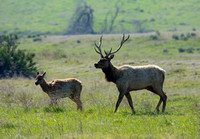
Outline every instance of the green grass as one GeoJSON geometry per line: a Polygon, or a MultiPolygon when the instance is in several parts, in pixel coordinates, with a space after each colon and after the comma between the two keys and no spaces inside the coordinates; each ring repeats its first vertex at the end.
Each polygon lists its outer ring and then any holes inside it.
{"type": "MultiPolygon", "coordinates": [[[[180,0],[142,0],[138,1],[134,0],[114,0],[111,2],[107,0],[103,0],[99,1],[95,0],[85,0],[86,3],[94,10],[93,14],[94,18],[94,31],[100,33],[104,23],[105,16],[109,12],[114,15],[116,2],[119,5],[120,9],[119,15],[118,15],[114,24],[112,33],[116,33],[127,32],[131,33],[135,32],[139,32],[140,28],[146,32],[159,30],[160,31],[169,31],[173,30],[184,31],[190,31],[195,27],[198,31],[200,25],[199,21],[200,19],[199,8],[200,0],[180,0]],[[139,27],[133,22],[137,20],[145,22],[139,27]],[[144,12],[140,12],[141,9],[144,12]]],[[[14,32],[28,34],[34,33],[45,34],[61,34],[65,33],[70,22],[77,5],[82,1],[77,0],[71,1],[62,0],[56,1],[49,0],[43,1],[36,0],[32,1],[20,0],[0,0],[1,3],[0,8],[0,33],[7,33],[14,32]]],[[[108,24],[111,20],[111,14],[108,18],[108,24]]]]}
{"type": "MultiPolygon", "coordinates": [[[[93,64],[99,60],[99,56],[94,50],[94,42],[99,40],[100,35],[66,36],[52,36],[42,37],[42,41],[34,43],[32,39],[21,39],[19,49],[25,49],[36,54],[35,60],[40,71],[47,71],[46,78],[49,81],[56,78],[65,78],[74,77],[80,79],[83,85],[83,90],[81,95],[81,99],[83,103],[83,112],[76,111],[76,104],[67,98],[59,100],[59,107],[49,107],[49,97],[42,91],[40,87],[34,85],[34,79],[26,79],[22,77],[9,79],[0,79],[0,138],[95,138],[199,138],[199,133],[200,127],[199,123],[200,107],[200,96],[199,92],[200,88],[200,72],[199,65],[200,53],[196,49],[199,48],[199,38],[200,34],[196,32],[197,36],[193,37],[186,41],[180,40],[176,41],[172,39],[172,33],[162,33],[156,41],[150,39],[150,34],[138,35],[131,34],[130,40],[126,42],[119,52],[117,53],[111,62],[118,66],[128,64],[135,66],[140,65],[155,64],[166,70],[166,79],[164,85],[164,89],[168,97],[167,105],[165,113],[153,114],[155,108],[159,100],[158,96],[145,90],[133,92],[131,94],[136,112],[133,116],[131,110],[125,97],[114,115],[114,110],[118,95],[117,87],[112,83],[107,83],[104,78],[102,71],[94,68],[93,64]],[[189,46],[195,48],[194,53],[179,53],[178,48],[186,48],[189,46]],[[163,53],[163,49],[168,49],[168,53],[163,53]],[[80,43],[76,42],[80,39],[80,43]]],[[[102,49],[110,50],[110,48],[117,49],[122,35],[104,35],[103,40],[102,49]]]]}

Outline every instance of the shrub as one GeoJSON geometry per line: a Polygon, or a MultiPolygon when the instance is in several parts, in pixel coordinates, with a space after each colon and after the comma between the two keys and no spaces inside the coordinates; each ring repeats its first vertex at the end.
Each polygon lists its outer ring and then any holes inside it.
{"type": "Polygon", "coordinates": [[[182,33],[180,36],[182,38],[186,36],[182,33]]]}
{"type": "Polygon", "coordinates": [[[179,40],[179,36],[175,34],[173,34],[172,37],[174,40],[179,40]]]}
{"type": "Polygon", "coordinates": [[[200,48],[196,48],[197,51],[200,51],[200,48]]]}
{"type": "Polygon", "coordinates": [[[192,31],[196,31],[196,28],[193,28],[192,31]]]}
{"type": "Polygon", "coordinates": [[[190,47],[186,49],[186,52],[189,53],[193,53],[194,49],[193,47],[190,47]]]}
{"type": "Polygon", "coordinates": [[[81,43],[81,41],[79,40],[77,40],[77,43],[81,43]]]}
{"type": "Polygon", "coordinates": [[[140,12],[144,12],[144,10],[142,9],[140,9],[140,12]]]}
{"type": "Polygon", "coordinates": [[[186,36],[188,38],[190,38],[191,37],[191,33],[187,33],[186,36]]]}
{"type": "Polygon", "coordinates": [[[0,78],[5,77],[12,77],[15,75],[21,75],[26,77],[30,77],[34,75],[37,70],[37,69],[35,66],[36,63],[32,61],[35,56],[35,54],[33,53],[28,53],[24,50],[21,50],[17,49],[18,44],[18,39],[17,35],[9,34],[11,35],[1,35],[0,38],[0,78]]]}
{"type": "Polygon", "coordinates": [[[150,35],[150,39],[154,40],[158,40],[158,39],[157,35],[150,35]]]}
{"type": "Polygon", "coordinates": [[[181,48],[178,49],[178,50],[180,53],[185,52],[185,49],[181,48]]]}
{"type": "Polygon", "coordinates": [[[29,35],[28,34],[27,38],[31,38],[33,36],[29,35]]]}
{"type": "Polygon", "coordinates": [[[157,29],[156,33],[159,37],[160,35],[160,33],[157,29]]]}
{"type": "Polygon", "coordinates": [[[194,37],[196,36],[196,33],[191,33],[191,36],[194,37]]]}
{"type": "Polygon", "coordinates": [[[150,22],[154,22],[155,20],[155,18],[150,18],[150,22]]]}
{"type": "Polygon", "coordinates": [[[167,53],[169,51],[167,50],[169,49],[165,48],[163,49],[163,53],[167,53]]]}
{"type": "Polygon", "coordinates": [[[180,48],[177,50],[181,53],[185,52],[189,53],[193,53],[194,50],[196,50],[192,47],[187,47],[189,48],[180,48]]]}
{"type": "Polygon", "coordinates": [[[189,37],[188,37],[183,34],[181,34],[180,37],[181,40],[183,40],[187,41],[189,37]]]}
{"type": "Polygon", "coordinates": [[[37,37],[33,39],[34,42],[38,41],[42,41],[42,38],[41,37],[37,37]]]}

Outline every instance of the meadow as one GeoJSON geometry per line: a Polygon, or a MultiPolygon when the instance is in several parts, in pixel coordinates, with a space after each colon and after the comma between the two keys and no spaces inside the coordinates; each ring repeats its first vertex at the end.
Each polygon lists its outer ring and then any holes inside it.
{"type": "MultiPolygon", "coordinates": [[[[102,71],[94,68],[94,63],[98,61],[100,57],[94,50],[94,42],[98,42],[100,35],[48,36],[42,36],[42,41],[33,41],[33,38],[22,38],[20,41],[19,49],[25,49],[36,54],[35,60],[40,72],[47,72],[46,77],[47,81],[57,78],[67,78],[74,77],[82,80],[83,88],[81,98],[83,105],[83,111],[81,112],[76,110],[76,104],[67,98],[60,100],[58,106],[50,107],[49,97],[43,92],[39,86],[34,86],[35,78],[28,79],[21,77],[14,77],[10,79],[0,79],[0,138],[194,138],[199,138],[200,124],[199,126],[200,118],[200,61],[200,53],[199,48],[200,36],[199,32],[195,32],[196,36],[192,37],[187,40],[175,40],[171,38],[173,34],[189,33],[185,32],[163,33],[155,40],[150,39],[152,34],[131,34],[130,40],[124,44],[121,50],[117,53],[112,61],[113,64],[119,66],[126,64],[135,66],[140,65],[155,64],[166,70],[166,77],[164,85],[164,89],[167,94],[168,99],[165,113],[153,114],[154,110],[159,100],[158,96],[146,90],[131,92],[136,114],[133,115],[125,97],[116,113],[114,113],[115,104],[118,97],[118,91],[114,84],[106,82],[102,71]],[[179,48],[185,49],[192,48],[192,51],[179,52],[179,48]]],[[[108,50],[117,48],[122,36],[122,34],[117,35],[104,35],[103,40],[102,49],[108,50]]]]}

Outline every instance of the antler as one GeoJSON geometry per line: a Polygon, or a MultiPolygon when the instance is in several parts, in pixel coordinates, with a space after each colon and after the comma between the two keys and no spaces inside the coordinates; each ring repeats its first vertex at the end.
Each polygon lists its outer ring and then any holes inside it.
{"type": "Polygon", "coordinates": [[[103,34],[100,38],[99,45],[98,47],[96,43],[95,43],[96,49],[95,47],[94,48],[97,53],[101,55],[102,59],[103,57],[103,55],[101,49],[102,40],[103,34]],[[98,49],[100,51],[97,51],[96,48],[98,49]]]}
{"type": "MultiPolygon", "coordinates": [[[[104,53],[107,55],[105,57],[109,57],[108,56],[113,54],[119,51],[124,43],[129,39],[130,35],[128,35],[128,36],[125,40],[125,35],[124,33],[119,47],[116,51],[112,52],[112,47],[109,52],[106,52],[104,49],[104,53]]],[[[99,54],[100,54],[103,59],[104,56],[103,55],[101,50],[102,38],[103,36],[100,37],[99,46],[95,43],[96,49],[94,46],[95,51],[99,54]]]]}
{"type": "Polygon", "coordinates": [[[109,55],[113,54],[119,51],[124,43],[129,39],[130,35],[128,35],[128,36],[124,41],[125,35],[124,33],[123,35],[120,46],[119,47],[116,51],[112,52],[110,51],[109,55]]]}

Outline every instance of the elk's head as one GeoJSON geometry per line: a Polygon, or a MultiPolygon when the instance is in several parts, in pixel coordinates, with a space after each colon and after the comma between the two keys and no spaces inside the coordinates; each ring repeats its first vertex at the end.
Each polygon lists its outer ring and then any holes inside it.
{"type": "Polygon", "coordinates": [[[37,72],[36,81],[35,80],[35,85],[38,85],[44,82],[44,77],[46,73],[45,71],[43,74],[39,74],[39,72],[37,72]]]}
{"type": "Polygon", "coordinates": [[[100,37],[99,46],[95,43],[95,46],[97,47],[94,47],[95,51],[99,54],[100,54],[101,57],[99,61],[93,65],[97,68],[99,68],[103,69],[108,67],[112,58],[113,58],[115,53],[119,51],[123,44],[124,43],[129,39],[130,35],[128,35],[128,36],[125,40],[125,36],[124,33],[120,44],[118,49],[113,52],[112,51],[112,47],[109,52],[108,52],[104,50],[105,55],[104,57],[101,50],[102,38],[103,36],[100,37]]]}

